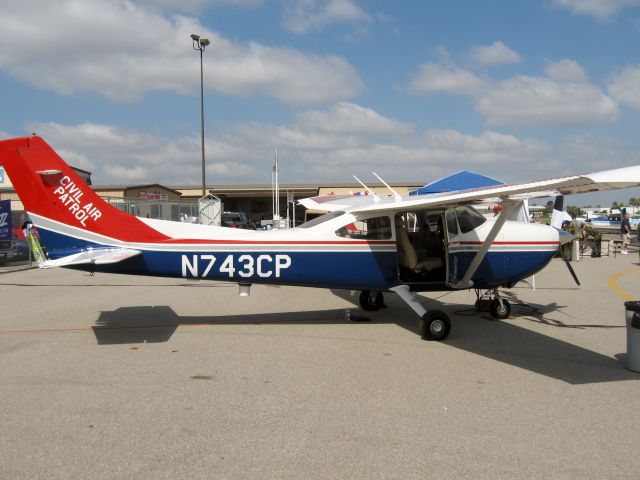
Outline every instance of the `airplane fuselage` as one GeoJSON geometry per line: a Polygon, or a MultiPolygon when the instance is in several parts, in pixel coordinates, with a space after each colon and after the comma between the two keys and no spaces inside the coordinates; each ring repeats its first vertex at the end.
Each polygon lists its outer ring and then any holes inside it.
{"type": "MultiPolygon", "coordinates": [[[[69,265],[77,269],[140,275],[205,279],[247,284],[276,284],[360,290],[387,290],[401,284],[409,284],[412,290],[449,290],[459,280],[480,248],[493,223],[492,218],[467,233],[442,232],[441,266],[435,274],[403,278],[399,257],[396,229],[390,228],[385,234],[387,238],[366,238],[366,232],[361,235],[339,236],[344,226],[368,221],[367,217],[344,214],[312,227],[283,230],[251,231],[139,218],[139,220],[172,240],[149,243],[128,242],[126,247],[139,250],[141,254],[116,264],[91,264],[69,265]]],[[[476,288],[492,288],[505,285],[512,285],[542,269],[552,258],[559,244],[557,231],[550,227],[519,222],[506,222],[472,279],[476,288]]],[[[92,235],[84,231],[31,214],[50,258],[54,260],[79,252],[121,247],[121,242],[101,235],[92,235]]],[[[395,225],[394,212],[389,212],[385,225],[395,225]]],[[[445,211],[435,211],[432,215],[445,217],[445,211]]]]}

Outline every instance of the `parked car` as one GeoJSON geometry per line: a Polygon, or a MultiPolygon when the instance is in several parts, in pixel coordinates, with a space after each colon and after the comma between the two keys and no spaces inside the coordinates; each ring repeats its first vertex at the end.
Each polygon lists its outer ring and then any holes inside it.
{"type": "Polygon", "coordinates": [[[15,233],[11,232],[12,240],[0,240],[0,263],[4,263],[12,260],[12,253],[15,247],[16,235],[15,233]]]}
{"type": "Polygon", "coordinates": [[[221,218],[221,225],[225,227],[234,228],[251,229],[252,225],[249,220],[247,215],[243,212],[223,212],[221,218]]]}
{"type": "Polygon", "coordinates": [[[26,261],[31,260],[31,254],[29,246],[27,240],[23,239],[15,239],[14,247],[9,253],[9,260],[14,262],[21,261],[26,261]]]}
{"type": "Polygon", "coordinates": [[[12,233],[12,241],[8,242],[0,242],[0,263],[12,262],[25,261],[30,259],[30,251],[28,243],[24,238],[19,239],[15,233],[12,233]]]}

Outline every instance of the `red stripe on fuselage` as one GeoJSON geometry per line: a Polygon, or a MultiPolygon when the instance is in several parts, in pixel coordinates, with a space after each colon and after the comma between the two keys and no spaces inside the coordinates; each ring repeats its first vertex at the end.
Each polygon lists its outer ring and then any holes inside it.
{"type": "MultiPolygon", "coordinates": [[[[556,241],[498,241],[494,241],[491,245],[560,245],[560,242],[556,241]]],[[[458,243],[462,245],[482,245],[486,242],[472,241],[461,241],[453,243],[458,243]]]]}
{"type": "Polygon", "coordinates": [[[153,242],[159,244],[191,244],[214,245],[254,245],[258,246],[265,245],[340,245],[344,246],[349,245],[396,245],[396,241],[262,241],[240,240],[222,240],[190,239],[170,239],[165,241],[153,242]]]}

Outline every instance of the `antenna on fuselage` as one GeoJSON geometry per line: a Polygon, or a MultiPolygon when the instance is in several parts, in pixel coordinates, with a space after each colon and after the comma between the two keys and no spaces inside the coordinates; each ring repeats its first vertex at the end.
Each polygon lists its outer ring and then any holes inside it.
{"type": "Polygon", "coordinates": [[[353,174],[353,178],[357,181],[365,188],[368,193],[372,195],[374,199],[374,203],[378,203],[380,201],[380,197],[373,191],[362,182],[359,178],[354,175],[353,174]]]}
{"type": "Polygon", "coordinates": [[[374,172],[372,172],[374,176],[376,176],[392,193],[393,194],[396,201],[400,201],[402,200],[402,196],[388,184],[377,174],[374,172]]]}

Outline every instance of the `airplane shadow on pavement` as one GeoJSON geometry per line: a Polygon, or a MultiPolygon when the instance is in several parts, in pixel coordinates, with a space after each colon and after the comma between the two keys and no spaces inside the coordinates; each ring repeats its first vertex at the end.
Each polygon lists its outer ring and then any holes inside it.
{"type": "MultiPolygon", "coordinates": [[[[442,344],[461,350],[571,384],[585,384],[638,379],[639,375],[624,369],[624,353],[613,358],[552,337],[554,328],[603,329],[626,327],[599,325],[573,325],[555,321],[549,322],[544,320],[544,313],[509,319],[505,321],[492,321],[486,313],[471,313],[468,305],[441,304],[432,300],[429,307],[447,311],[452,321],[452,333],[442,344]],[[550,329],[547,336],[520,325],[525,321],[540,323],[550,329]]],[[[344,309],[313,311],[215,316],[178,316],[170,306],[154,306],[124,307],[111,311],[102,312],[92,328],[99,345],[167,342],[179,326],[190,326],[296,324],[316,325],[329,324],[346,324],[358,328],[367,328],[367,324],[395,324],[417,335],[417,318],[406,306],[394,300],[392,307],[375,312],[363,312],[358,309],[352,309],[358,315],[367,315],[372,321],[366,323],[346,322],[344,309]]],[[[537,312],[562,308],[556,305],[546,306],[533,306],[537,312]]],[[[430,342],[424,342],[424,348],[430,348],[430,342]]]]}

